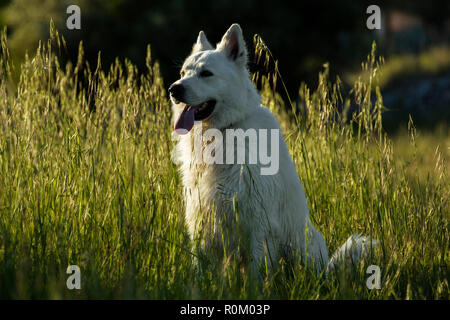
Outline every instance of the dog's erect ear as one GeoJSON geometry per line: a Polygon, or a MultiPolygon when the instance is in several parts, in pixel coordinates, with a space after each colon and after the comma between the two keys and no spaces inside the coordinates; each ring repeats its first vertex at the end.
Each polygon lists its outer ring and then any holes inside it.
{"type": "Polygon", "coordinates": [[[207,39],[206,36],[203,31],[200,31],[196,42],[193,47],[192,52],[193,53],[195,53],[201,51],[210,50],[214,49],[207,39]]]}
{"type": "Polygon", "coordinates": [[[246,66],[247,62],[247,51],[241,28],[238,24],[233,24],[227,31],[224,35],[221,41],[217,46],[218,50],[224,51],[227,56],[238,64],[242,66],[246,66]]]}

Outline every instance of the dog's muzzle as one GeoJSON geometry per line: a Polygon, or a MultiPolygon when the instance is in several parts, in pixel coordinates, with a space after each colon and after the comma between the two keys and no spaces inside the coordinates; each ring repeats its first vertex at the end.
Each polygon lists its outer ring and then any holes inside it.
{"type": "Polygon", "coordinates": [[[176,99],[176,103],[183,100],[184,96],[185,90],[184,86],[180,84],[175,84],[175,83],[171,85],[168,90],[171,96],[175,101],[176,99]]]}

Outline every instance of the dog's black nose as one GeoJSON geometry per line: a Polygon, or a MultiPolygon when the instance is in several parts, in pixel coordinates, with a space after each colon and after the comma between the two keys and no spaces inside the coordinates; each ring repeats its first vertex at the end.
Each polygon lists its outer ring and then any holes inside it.
{"type": "Polygon", "coordinates": [[[185,92],[184,86],[180,84],[172,84],[169,88],[168,90],[171,96],[176,99],[179,100],[183,100],[184,90],[185,92]]]}

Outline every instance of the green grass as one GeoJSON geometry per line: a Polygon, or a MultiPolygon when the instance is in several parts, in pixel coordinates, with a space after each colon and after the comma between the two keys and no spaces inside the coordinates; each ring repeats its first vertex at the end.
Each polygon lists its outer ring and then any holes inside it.
{"type": "MultiPolygon", "coordinates": [[[[450,70],[450,46],[440,46],[431,48],[417,55],[409,54],[400,54],[391,56],[382,66],[381,72],[378,78],[378,84],[382,89],[390,86],[394,86],[399,79],[405,79],[416,76],[433,76],[443,74],[450,70]]],[[[352,83],[356,81],[358,77],[368,78],[370,73],[366,70],[362,72],[352,73],[347,74],[345,78],[348,82],[352,83]]]]}
{"type": "MultiPolygon", "coordinates": [[[[261,84],[264,103],[277,115],[306,192],[314,224],[323,233],[331,253],[350,235],[359,232],[382,240],[370,263],[380,265],[383,285],[380,290],[367,290],[364,264],[353,272],[332,274],[327,278],[316,277],[311,271],[295,264],[293,270],[281,260],[277,274],[266,276],[263,285],[255,284],[241,269],[233,256],[226,257],[229,262],[224,268],[202,261],[196,271],[193,251],[184,222],[184,207],[177,167],[171,162],[171,111],[157,63],[152,61],[148,49],[147,68],[140,75],[130,62],[117,62],[108,70],[103,70],[100,63],[95,67],[85,64],[81,47],[78,61],[62,69],[58,62],[58,35],[52,30],[52,40],[41,46],[32,57],[27,57],[19,70],[20,80],[15,85],[4,32],[0,60],[0,298],[80,298],[221,299],[225,298],[328,299],[448,299],[449,232],[448,228],[450,187],[448,172],[449,139],[447,130],[440,141],[429,138],[440,149],[430,152],[412,126],[406,135],[392,140],[381,130],[382,98],[370,101],[375,86],[379,61],[372,52],[364,66],[370,75],[365,81],[357,80],[348,98],[341,95],[339,78],[334,84],[329,80],[327,67],[320,75],[318,89],[312,90],[303,85],[300,89],[300,105],[292,104],[288,108],[270,86],[273,79],[254,75],[255,82],[261,84]],[[82,290],[66,289],[66,267],[73,264],[80,266],[82,290]],[[348,104],[352,99],[360,109],[348,119],[337,109],[348,104]],[[306,110],[300,115],[289,110],[306,110]]],[[[257,54],[271,60],[269,52],[257,38],[257,54]]]]}

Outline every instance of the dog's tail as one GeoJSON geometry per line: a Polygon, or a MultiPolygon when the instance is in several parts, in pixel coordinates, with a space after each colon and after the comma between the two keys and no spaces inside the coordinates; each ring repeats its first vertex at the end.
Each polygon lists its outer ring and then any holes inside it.
{"type": "Polygon", "coordinates": [[[379,244],[379,240],[373,240],[367,237],[362,236],[358,234],[356,234],[349,237],[345,243],[339,249],[335,251],[331,258],[328,262],[326,270],[327,275],[331,271],[335,270],[344,266],[354,266],[358,263],[370,253],[374,246],[379,244]]]}

